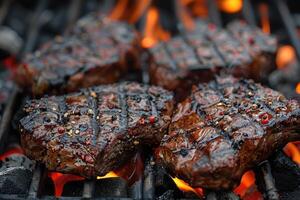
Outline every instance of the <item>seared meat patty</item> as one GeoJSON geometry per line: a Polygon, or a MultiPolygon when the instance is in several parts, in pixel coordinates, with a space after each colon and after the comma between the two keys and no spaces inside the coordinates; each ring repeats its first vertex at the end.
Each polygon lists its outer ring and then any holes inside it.
{"type": "Polygon", "coordinates": [[[138,58],[137,54],[140,52],[138,48],[138,35],[134,29],[129,25],[125,23],[112,21],[99,17],[95,15],[91,15],[78,22],[71,35],[59,37],[48,43],[38,50],[25,56],[23,63],[18,68],[16,78],[20,85],[30,91],[35,95],[39,96],[45,93],[57,94],[65,92],[71,92],[83,87],[87,87],[102,84],[114,83],[121,77],[122,73],[125,73],[130,65],[138,66],[138,58]]]}
{"type": "Polygon", "coordinates": [[[227,70],[237,76],[248,77],[261,80],[263,72],[269,72],[275,58],[275,54],[277,49],[277,43],[275,38],[261,32],[258,28],[252,27],[242,22],[233,22],[229,27],[230,31],[218,28],[213,24],[202,21],[198,21],[195,30],[190,32],[184,32],[182,36],[178,36],[166,42],[162,42],[154,47],[150,49],[151,61],[149,70],[151,83],[176,92],[176,94],[181,100],[186,94],[192,85],[201,82],[206,82],[213,79],[215,73],[221,70],[227,70]],[[243,24],[243,26],[238,26],[239,23],[243,24]]]}
{"type": "Polygon", "coordinates": [[[204,84],[194,88],[191,95],[188,98],[178,105],[173,115],[168,134],[163,139],[160,146],[156,151],[156,155],[157,161],[168,169],[170,173],[182,179],[194,187],[200,187],[217,190],[226,189],[231,189],[239,184],[242,176],[246,171],[256,166],[261,162],[265,160],[277,149],[283,147],[287,142],[300,139],[300,107],[299,102],[292,100],[288,100],[280,93],[256,83],[251,80],[237,79],[230,76],[217,77],[218,78],[208,84],[204,84]]]}
{"type": "Polygon", "coordinates": [[[81,92],[60,96],[45,97],[38,100],[29,100],[24,108],[25,117],[20,120],[21,143],[26,155],[33,159],[44,163],[48,169],[60,172],[67,173],[78,174],[85,177],[91,177],[104,175],[110,171],[117,169],[125,163],[140,147],[158,145],[166,132],[170,121],[173,108],[173,94],[159,87],[143,85],[136,83],[122,83],[118,84],[100,86],[81,90],[81,92]]]}

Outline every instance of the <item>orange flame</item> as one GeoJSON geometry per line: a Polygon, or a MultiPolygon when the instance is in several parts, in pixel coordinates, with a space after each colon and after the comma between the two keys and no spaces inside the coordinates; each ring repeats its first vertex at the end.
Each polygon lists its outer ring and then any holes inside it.
{"type": "Polygon", "coordinates": [[[225,12],[228,13],[237,13],[237,12],[241,11],[241,10],[243,6],[243,1],[241,0],[218,0],[218,6],[220,10],[225,12]]]}
{"type": "Polygon", "coordinates": [[[291,45],[285,45],[280,47],[279,46],[276,58],[276,64],[279,69],[283,69],[284,68],[290,64],[294,61],[296,57],[295,50],[291,45]]]}
{"type": "Polygon", "coordinates": [[[262,2],[259,6],[259,10],[261,18],[262,31],[267,34],[270,34],[270,29],[269,12],[269,8],[267,4],[263,3],[262,2]]]}
{"type": "Polygon", "coordinates": [[[142,15],[149,6],[151,2],[151,0],[140,0],[136,2],[134,6],[135,6],[131,11],[131,13],[129,17],[129,20],[127,20],[131,23],[135,23],[142,15]]]}
{"type": "Polygon", "coordinates": [[[122,18],[126,11],[126,7],[128,6],[129,1],[127,0],[119,0],[117,4],[112,11],[109,16],[109,18],[114,19],[112,20],[117,20],[122,18]]]}
{"type": "Polygon", "coordinates": [[[98,181],[100,179],[113,178],[120,177],[114,172],[112,171],[103,176],[97,176],[98,181]]]}
{"type": "Polygon", "coordinates": [[[159,40],[168,40],[170,36],[169,33],[162,28],[159,23],[159,13],[158,9],[152,6],[149,9],[146,16],[146,21],[144,31],[144,36],[141,43],[144,48],[149,48],[154,46],[158,41],[159,40]]]}
{"type": "Polygon", "coordinates": [[[297,85],[295,90],[297,94],[300,94],[300,81],[297,85]]]}
{"type": "Polygon", "coordinates": [[[197,196],[202,197],[203,197],[204,193],[202,188],[193,188],[187,183],[180,179],[176,177],[174,179],[172,176],[172,179],[176,185],[181,191],[186,192],[194,192],[197,196]]]}
{"type": "Polygon", "coordinates": [[[289,143],[285,146],[283,150],[284,150],[285,154],[290,157],[293,161],[299,165],[300,165],[300,153],[299,149],[295,144],[291,142],[292,143],[289,143]]]}
{"type": "Polygon", "coordinates": [[[255,175],[253,171],[247,171],[242,177],[240,185],[236,188],[235,187],[234,192],[242,197],[246,194],[247,190],[255,184],[255,175]]]}
{"type": "Polygon", "coordinates": [[[64,174],[56,172],[48,172],[48,177],[50,177],[54,185],[54,192],[56,197],[60,197],[62,194],[65,183],[66,185],[68,182],[84,180],[84,178],[83,177],[69,174],[64,174]]]}
{"type": "Polygon", "coordinates": [[[188,30],[193,30],[195,27],[195,23],[192,17],[188,11],[186,7],[188,5],[185,5],[191,1],[184,0],[180,0],[179,2],[178,0],[177,8],[179,16],[179,17],[183,23],[184,27],[188,30]]]}

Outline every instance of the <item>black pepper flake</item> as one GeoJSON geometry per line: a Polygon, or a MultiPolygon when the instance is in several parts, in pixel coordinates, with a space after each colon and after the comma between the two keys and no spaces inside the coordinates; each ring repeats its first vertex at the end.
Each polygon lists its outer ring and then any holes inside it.
{"type": "Polygon", "coordinates": [[[88,125],[86,124],[80,124],[79,126],[79,130],[82,131],[86,131],[88,129],[88,125]]]}
{"type": "Polygon", "coordinates": [[[188,155],[188,151],[186,149],[182,149],[179,151],[180,155],[184,157],[188,155]]]}
{"type": "Polygon", "coordinates": [[[44,122],[49,123],[51,122],[51,119],[48,117],[46,115],[43,119],[44,122]]]}

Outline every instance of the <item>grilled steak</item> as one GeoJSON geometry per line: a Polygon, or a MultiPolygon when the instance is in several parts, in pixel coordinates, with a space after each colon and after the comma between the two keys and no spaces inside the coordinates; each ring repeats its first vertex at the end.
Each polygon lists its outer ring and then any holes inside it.
{"type": "Polygon", "coordinates": [[[28,89],[35,95],[41,95],[45,93],[58,93],[69,92],[77,90],[81,87],[85,87],[116,82],[120,78],[121,74],[127,71],[129,64],[137,65],[137,52],[138,36],[131,26],[127,24],[119,22],[115,22],[90,16],[87,20],[81,21],[74,29],[73,34],[69,36],[59,37],[45,45],[34,53],[27,55],[23,61],[24,64],[20,65],[17,72],[17,81],[22,86],[28,89]],[[95,24],[97,19],[97,27],[95,24]]]}
{"type": "MultiPolygon", "coordinates": [[[[230,29],[234,34],[226,30],[217,28],[214,24],[207,23],[203,21],[198,21],[195,30],[190,32],[184,32],[182,36],[176,37],[167,42],[163,42],[150,49],[151,59],[151,63],[149,71],[150,75],[150,80],[152,84],[159,85],[167,89],[175,91],[180,100],[186,95],[186,91],[189,91],[191,85],[200,82],[205,82],[212,79],[215,73],[221,70],[227,70],[237,76],[249,77],[257,79],[261,79],[261,68],[266,67],[266,63],[271,64],[275,58],[276,44],[276,40],[271,36],[266,35],[257,29],[245,25],[239,28],[237,21],[229,25],[230,29]],[[250,45],[247,39],[247,44],[243,45],[249,33],[253,37],[250,45]]],[[[265,68],[270,70],[270,67],[265,68]]]]}
{"type": "Polygon", "coordinates": [[[194,187],[200,187],[217,190],[224,189],[231,189],[238,185],[243,174],[248,170],[266,159],[277,149],[283,147],[287,142],[300,139],[300,107],[299,102],[292,100],[288,100],[278,92],[255,83],[251,80],[236,79],[231,76],[218,77],[218,78],[208,84],[204,84],[194,88],[192,94],[184,101],[178,105],[173,115],[168,134],[164,137],[160,146],[156,151],[156,155],[157,161],[168,169],[170,173],[182,179],[194,187]]]}
{"type": "Polygon", "coordinates": [[[144,146],[149,146],[158,145],[166,131],[170,121],[173,107],[173,98],[171,93],[159,87],[142,85],[137,83],[122,83],[118,84],[100,86],[81,90],[81,92],[69,94],[64,96],[53,96],[29,101],[24,108],[26,116],[20,120],[21,143],[25,152],[29,157],[45,164],[48,169],[66,173],[78,174],[82,176],[91,178],[97,175],[103,175],[122,166],[138,149],[144,146]]]}

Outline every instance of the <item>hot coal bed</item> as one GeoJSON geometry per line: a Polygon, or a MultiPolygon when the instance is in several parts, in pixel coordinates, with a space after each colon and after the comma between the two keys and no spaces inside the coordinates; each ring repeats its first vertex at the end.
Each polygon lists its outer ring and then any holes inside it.
{"type": "MultiPolygon", "coordinates": [[[[207,191],[197,188],[190,188],[179,181],[171,178],[166,171],[156,165],[150,153],[142,158],[138,154],[135,158],[134,167],[130,166],[129,182],[112,173],[108,174],[111,178],[101,177],[96,180],[87,180],[81,177],[62,174],[48,171],[42,166],[24,156],[19,140],[19,136],[15,128],[15,122],[18,118],[18,109],[28,97],[20,92],[11,79],[16,63],[26,53],[35,50],[38,46],[60,34],[68,34],[69,30],[80,17],[93,11],[101,12],[105,15],[123,20],[131,21],[131,18],[126,17],[126,13],[136,5],[141,3],[146,5],[144,11],[134,23],[145,38],[147,33],[145,28],[150,7],[156,8],[160,15],[160,27],[170,35],[176,35],[185,24],[182,14],[182,1],[123,1],[95,0],[51,1],[47,0],[35,1],[26,0],[20,1],[2,0],[0,7],[0,56],[1,61],[0,100],[0,199],[54,199],[58,197],[62,199],[196,199],[270,199],[300,199],[300,177],[299,156],[300,143],[293,143],[283,151],[276,152],[269,160],[262,163],[250,172],[244,175],[241,185],[232,192],[214,191],[207,191]],[[183,185],[180,190],[174,181],[183,185]]],[[[277,36],[280,46],[290,55],[283,55],[284,58],[294,56],[290,60],[282,59],[277,61],[278,69],[268,75],[267,84],[273,88],[279,90],[287,96],[299,99],[300,81],[300,66],[298,62],[300,58],[300,37],[298,33],[300,25],[300,5],[292,1],[262,1],[236,0],[235,6],[242,2],[242,9],[230,14],[234,7],[227,8],[219,1],[197,1],[203,4],[199,12],[212,22],[221,27],[236,18],[245,19],[249,24],[259,26],[277,36]]],[[[133,72],[124,80],[136,80],[147,83],[149,79],[144,70],[141,74],[133,72]]],[[[160,40],[166,38],[162,33],[160,40]]],[[[148,47],[146,42],[143,47],[148,47]]],[[[276,55],[279,60],[280,55],[276,55]]]]}

